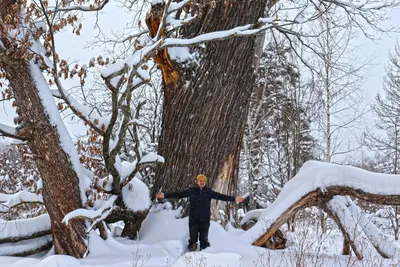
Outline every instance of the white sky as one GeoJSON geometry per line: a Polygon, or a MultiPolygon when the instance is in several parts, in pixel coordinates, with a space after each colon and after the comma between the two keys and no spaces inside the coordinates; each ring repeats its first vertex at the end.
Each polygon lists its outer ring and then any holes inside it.
{"type": "MultiPolygon", "coordinates": [[[[400,33],[390,33],[378,36],[380,40],[372,41],[360,36],[359,41],[360,45],[365,44],[360,47],[360,57],[367,57],[369,56],[375,58],[374,65],[370,67],[367,78],[363,88],[366,92],[366,96],[371,100],[373,100],[376,94],[382,87],[383,77],[385,74],[385,64],[387,64],[389,58],[389,54],[394,48],[396,42],[400,37],[400,33]]],[[[400,8],[392,11],[390,15],[391,19],[386,22],[383,26],[394,27],[400,27],[400,8]]]]}

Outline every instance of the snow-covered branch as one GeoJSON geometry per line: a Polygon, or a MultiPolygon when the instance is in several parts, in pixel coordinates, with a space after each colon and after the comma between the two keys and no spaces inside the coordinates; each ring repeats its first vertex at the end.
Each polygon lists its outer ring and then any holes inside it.
{"type": "MultiPolygon", "coordinates": [[[[58,89],[59,94],[52,93],[55,96],[62,98],[68,106],[74,113],[77,116],[85,122],[89,124],[98,134],[103,135],[104,133],[102,129],[106,128],[109,122],[109,118],[101,118],[92,114],[92,110],[78,102],[72,95],[65,90],[58,76],[58,67],[56,61],[53,60],[53,65],[51,66],[53,71],[53,77],[56,85],[58,89]]],[[[53,58],[57,58],[54,34],[51,21],[46,11],[45,5],[41,2],[42,7],[46,21],[49,26],[49,30],[52,46],[52,52],[53,58]]],[[[106,0],[103,2],[109,2],[106,0]]]]}
{"type": "MultiPolygon", "coordinates": [[[[398,175],[380,174],[370,172],[349,166],[343,166],[334,164],[310,161],[305,163],[296,176],[285,185],[275,202],[270,205],[263,213],[256,224],[243,235],[248,241],[257,245],[264,243],[285,222],[297,211],[306,207],[313,206],[323,206],[335,196],[340,195],[346,195],[361,199],[375,204],[392,205],[400,205],[400,180],[398,175]]],[[[380,235],[375,235],[375,238],[383,239],[380,235]]],[[[358,217],[362,223],[362,217],[358,217]]]]}
{"type": "Polygon", "coordinates": [[[18,135],[16,129],[16,128],[0,123],[0,136],[3,136],[15,139],[22,140],[22,141],[26,139],[18,135]]]}
{"type": "Polygon", "coordinates": [[[22,257],[31,255],[36,254],[40,252],[48,251],[52,246],[52,237],[49,233],[49,235],[42,236],[28,240],[24,240],[17,242],[10,243],[0,244],[0,255],[5,256],[9,256],[22,257]]]}
{"type": "Polygon", "coordinates": [[[50,234],[50,218],[48,214],[44,214],[33,218],[13,220],[14,221],[0,221],[0,244],[11,242],[16,242],[29,239],[38,237],[50,234]]]}
{"type": "Polygon", "coordinates": [[[334,199],[343,203],[347,206],[348,210],[352,213],[353,217],[357,219],[361,228],[370,241],[373,246],[374,246],[381,256],[385,258],[396,258],[400,253],[400,247],[394,238],[385,234],[381,232],[381,230],[368,219],[365,214],[349,197],[335,197],[334,199]]]}
{"type": "Polygon", "coordinates": [[[138,171],[144,167],[165,162],[165,159],[161,156],[154,153],[150,153],[148,154],[147,154],[136,164],[134,169],[124,180],[122,184],[122,186],[124,186],[130,182],[135,176],[138,172],[138,171]]]}
{"type": "Polygon", "coordinates": [[[331,3],[346,9],[358,10],[364,12],[374,10],[382,10],[380,9],[391,7],[397,3],[394,1],[389,2],[373,1],[368,0],[362,3],[358,3],[356,4],[351,2],[335,0],[322,0],[325,2],[331,3]]]}
{"type": "Polygon", "coordinates": [[[112,195],[108,200],[102,201],[98,208],[94,210],[85,209],[83,208],[72,211],[65,215],[64,219],[62,221],[63,223],[68,224],[70,220],[74,219],[75,218],[82,218],[87,219],[91,221],[96,221],[96,219],[99,223],[98,219],[101,218],[105,219],[109,213],[113,208],[115,200],[117,199],[117,195],[112,195]]]}
{"type": "Polygon", "coordinates": [[[338,225],[340,230],[342,231],[343,235],[352,248],[358,260],[362,260],[364,256],[363,256],[361,247],[363,247],[361,237],[360,235],[362,231],[360,228],[360,223],[357,217],[354,217],[345,204],[339,199],[345,197],[339,196],[335,197],[327,203],[325,210],[329,215],[338,225]]]}
{"type": "MultiPolygon", "coordinates": [[[[119,76],[125,67],[136,69],[153,56],[161,49],[170,47],[189,46],[201,44],[209,42],[223,40],[236,37],[254,35],[266,30],[281,26],[286,25],[285,21],[281,21],[270,18],[260,18],[256,24],[250,24],[243,26],[236,27],[232,29],[224,31],[219,31],[210,33],[202,34],[193,38],[188,39],[170,38],[166,38],[161,36],[153,42],[139,50],[137,50],[130,56],[125,59],[118,62],[105,69],[102,73],[103,79],[110,79],[114,77],[119,76]]],[[[286,23],[289,24],[298,23],[291,21],[286,23]]]]}
{"type": "Polygon", "coordinates": [[[88,5],[73,5],[62,7],[58,7],[54,8],[54,12],[58,12],[75,11],[90,12],[95,11],[99,11],[103,9],[107,4],[110,1],[108,0],[103,0],[98,4],[96,3],[88,5]]]}
{"type": "MultiPolygon", "coordinates": [[[[228,30],[202,34],[190,39],[166,38],[161,46],[161,48],[181,46],[185,46],[196,45],[214,41],[224,40],[236,37],[240,37],[258,34],[263,31],[281,26],[280,21],[274,19],[268,18],[260,18],[258,24],[250,24],[243,26],[236,27],[232,29],[228,30]]],[[[290,22],[291,25],[296,22],[290,22]]]]}
{"type": "Polygon", "coordinates": [[[22,204],[27,203],[36,203],[43,204],[43,197],[40,195],[25,191],[21,191],[19,192],[11,195],[0,193],[0,213],[5,213],[9,211],[11,209],[22,204]]]}

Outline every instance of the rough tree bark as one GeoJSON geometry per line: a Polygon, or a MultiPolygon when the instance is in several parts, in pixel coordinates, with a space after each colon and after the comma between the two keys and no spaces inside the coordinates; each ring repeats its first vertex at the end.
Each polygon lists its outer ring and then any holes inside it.
{"type": "MultiPolygon", "coordinates": [[[[82,258],[87,249],[85,242],[85,226],[83,220],[73,220],[67,225],[61,222],[65,215],[74,210],[82,207],[78,176],[73,168],[69,157],[62,148],[60,144],[60,140],[57,128],[50,124],[49,118],[44,109],[28,62],[18,58],[13,55],[6,55],[0,52],[0,67],[5,70],[9,83],[13,90],[18,116],[16,120],[19,126],[19,130],[17,134],[24,137],[28,145],[34,156],[43,181],[43,193],[44,203],[51,219],[51,229],[55,251],[58,254],[67,254],[78,258],[82,258]]],[[[11,7],[15,2],[15,0],[2,0],[0,3],[0,18],[4,21],[6,14],[11,14],[11,7]]]]}
{"type": "MultiPolygon", "coordinates": [[[[165,158],[165,162],[157,171],[157,179],[153,188],[153,194],[162,187],[164,191],[182,190],[188,187],[199,173],[205,174],[209,179],[208,185],[218,192],[235,195],[237,187],[239,157],[247,115],[249,100],[255,79],[254,69],[252,65],[256,47],[255,36],[208,43],[204,51],[203,50],[200,66],[191,73],[184,69],[177,69],[181,77],[176,84],[164,86],[164,97],[162,130],[159,145],[159,153],[165,158]]],[[[182,32],[184,37],[192,37],[200,34],[228,29],[241,25],[256,23],[258,18],[262,16],[268,0],[242,1],[227,0],[229,1],[215,1],[215,7],[202,1],[201,18],[194,23],[185,27],[182,32]]]]}

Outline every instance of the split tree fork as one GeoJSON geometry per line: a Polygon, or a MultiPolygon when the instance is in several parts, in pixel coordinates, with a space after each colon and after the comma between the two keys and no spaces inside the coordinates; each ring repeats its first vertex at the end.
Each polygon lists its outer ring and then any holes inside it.
{"type": "Polygon", "coordinates": [[[207,187],[206,188],[207,179],[205,175],[201,174],[196,177],[197,187],[191,187],[184,191],[171,193],[161,193],[156,194],[156,199],[171,198],[184,198],[188,197],[190,199],[189,220],[189,237],[188,248],[193,251],[197,249],[197,240],[200,239],[200,250],[207,248],[210,245],[208,241],[208,234],[210,223],[210,204],[212,199],[235,202],[239,203],[245,200],[243,197],[234,197],[218,193],[207,187]]]}

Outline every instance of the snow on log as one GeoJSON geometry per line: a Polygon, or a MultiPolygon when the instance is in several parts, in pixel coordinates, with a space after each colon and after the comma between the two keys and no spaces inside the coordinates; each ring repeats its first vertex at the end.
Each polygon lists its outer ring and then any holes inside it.
{"type": "Polygon", "coordinates": [[[134,212],[138,212],[148,210],[151,204],[150,195],[150,191],[146,184],[137,178],[135,176],[129,183],[122,188],[122,195],[124,203],[128,209],[134,212]]]}
{"type": "Polygon", "coordinates": [[[345,202],[347,207],[353,215],[359,222],[359,224],[367,237],[380,255],[384,258],[396,258],[400,253],[400,248],[397,243],[392,236],[389,236],[381,232],[378,227],[373,224],[366,216],[359,207],[355,205],[355,204],[351,199],[347,197],[346,198],[340,197],[341,201],[345,202]]]}
{"type": "Polygon", "coordinates": [[[92,209],[83,208],[77,209],[72,211],[65,215],[65,216],[62,221],[64,223],[68,225],[69,221],[75,218],[82,218],[94,221],[96,221],[96,219],[100,219],[102,220],[106,218],[109,213],[110,213],[114,206],[114,203],[117,198],[117,195],[113,195],[106,200],[98,200],[95,207],[96,209],[90,210],[92,209]]]}
{"type": "Polygon", "coordinates": [[[0,213],[4,212],[8,212],[8,210],[23,203],[43,203],[43,197],[40,195],[26,191],[21,191],[11,195],[9,194],[0,193],[0,213]]]}
{"type": "Polygon", "coordinates": [[[342,232],[344,237],[347,241],[351,247],[355,254],[358,260],[363,260],[362,250],[362,246],[363,248],[361,237],[362,229],[360,229],[359,221],[355,218],[346,205],[340,198],[345,198],[341,196],[339,197],[335,197],[327,203],[324,209],[327,213],[337,224],[342,232]]]}
{"type": "Polygon", "coordinates": [[[241,219],[240,225],[243,225],[250,221],[258,221],[259,217],[261,216],[264,211],[264,209],[254,209],[256,210],[252,210],[246,213],[242,220],[241,219]]]}
{"type": "Polygon", "coordinates": [[[14,221],[0,221],[0,244],[11,242],[15,242],[34,238],[39,237],[50,234],[50,220],[48,214],[44,214],[33,218],[13,220],[14,221]]]}
{"type": "Polygon", "coordinates": [[[263,213],[256,224],[243,234],[243,238],[255,245],[261,245],[270,237],[274,234],[277,229],[299,210],[311,206],[323,206],[336,195],[347,195],[373,203],[387,205],[400,205],[400,180],[398,175],[372,173],[358,168],[314,161],[308,161],[302,166],[297,175],[286,184],[277,198],[263,213]]]}
{"type": "Polygon", "coordinates": [[[24,138],[19,136],[18,135],[16,129],[13,127],[0,123],[0,136],[4,136],[16,139],[24,140],[24,138]]]}
{"type": "Polygon", "coordinates": [[[152,163],[156,163],[158,162],[163,163],[165,162],[164,157],[161,156],[154,153],[148,153],[143,157],[139,163],[139,164],[152,163]]]}
{"type": "Polygon", "coordinates": [[[39,237],[37,238],[10,243],[0,244],[0,256],[26,256],[50,249],[52,245],[52,240],[51,235],[47,235],[45,236],[39,237]]]}

